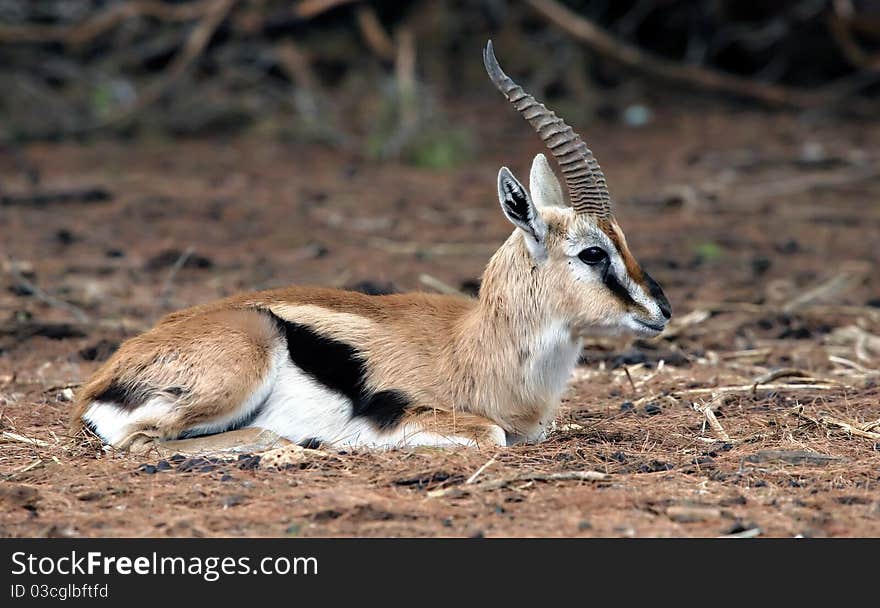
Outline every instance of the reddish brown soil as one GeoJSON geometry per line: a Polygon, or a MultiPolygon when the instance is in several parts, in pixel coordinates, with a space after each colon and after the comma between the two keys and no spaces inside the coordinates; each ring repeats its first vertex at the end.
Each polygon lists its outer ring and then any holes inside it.
{"type": "Polygon", "coordinates": [[[731,111],[662,111],[646,129],[596,125],[587,130],[618,201],[617,214],[637,257],[665,287],[677,319],[670,335],[650,343],[598,342],[588,345],[562,412],[559,431],[545,444],[494,450],[428,450],[331,454],[282,471],[248,467],[253,461],[153,470],[160,457],[114,454],[65,434],[68,411],[64,388],[81,383],[120,340],[148,326],[165,312],[239,291],[296,283],[349,286],[365,280],[419,290],[421,272],[456,286],[479,276],[482,266],[510,229],[496,206],[493,177],[502,162],[524,177],[538,141],[511,113],[481,124],[481,116],[502,115],[496,106],[474,116],[472,127],[485,144],[476,159],[455,170],[439,171],[343,158],[325,149],[247,138],[224,141],[150,141],[29,145],[20,157],[0,156],[3,193],[29,193],[27,169],[39,169],[42,190],[103,187],[114,196],[105,202],[0,207],[0,240],[5,268],[0,297],[0,534],[7,536],[419,536],[423,535],[550,536],[712,536],[735,533],[781,536],[872,536],[880,534],[880,456],[871,421],[880,420],[880,301],[880,179],[880,128],[875,124],[731,111]],[[12,262],[40,290],[85,312],[89,320],[81,324],[66,308],[47,304],[8,270],[12,262]],[[714,402],[727,441],[691,406],[713,400],[703,389],[735,387],[714,402]],[[606,481],[526,480],[530,475],[591,470],[611,473],[606,481]],[[46,338],[34,323],[65,323],[82,336],[46,338]],[[793,368],[812,378],[782,377],[751,390],[756,378],[779,368],[793,368]],[[174,260],[192,246],[191,262],[169,279],[174,260]],[[860,427],[854,435],[823,415],[860,427]],[[473,485],[463,482],[493,457],[473,485]]]}

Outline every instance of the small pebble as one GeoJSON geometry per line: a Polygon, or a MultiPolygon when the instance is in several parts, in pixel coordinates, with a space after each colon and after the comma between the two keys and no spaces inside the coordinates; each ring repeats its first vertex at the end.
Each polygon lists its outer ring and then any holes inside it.
{"type": "Polygon", "coordinates": [[[627,107],[626,107],[622,115],[622,119],[625,124],[630,127],[642,127],[648,124],[653,119],[653,113],[647,106],[640,104],[633,104],[627,107]]]}
{"type": "Polygon", "coordinates": [[[704,506],[674,505],[669,507],[666,512],[667,516],[674,521],[682,523],[691,523],[717,519],[721,517],[721,511],[718,507],[704,506]]]}
{"type": "Polygon", "coordinates": [[[224,498],[223,503],[223,507],[226,508],[237,506],[243,503],[246,497],[239,495],[231,495],[224,498]]]}
{"type": "Polygon", "coordinates": [[[651,416],[656,415],[662,413],[662,409],[658,404],[650,403],[645,406],[644,411],[645,414],[651,416]]]}

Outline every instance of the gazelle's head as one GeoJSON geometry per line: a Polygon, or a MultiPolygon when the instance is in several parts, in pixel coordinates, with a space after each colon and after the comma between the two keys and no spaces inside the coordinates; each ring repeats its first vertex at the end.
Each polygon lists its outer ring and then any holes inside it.
{"type": "Polygon", "coordinates": [[[517,229],[498,254],[516,255],[517,251],[530,259],[534,295],[558,317],[565,320],[578,336],[623,333],[650,336],[660,334],[671,316],[671,309],[660,285],[645,272],[629,251],[624,234],[611,213],[611,202],[604,176],[592,153],[578,135],[558,117],[528,94],[501,70],[489,41],[484,53],[485,66],[494,84],[536,130],[560,166],[569,193],[566,201],[560,183],[543,154],[536,155],[532,165],[528,191],[505,166],[498,173],[498,191],[502,210],[517,229]]]}

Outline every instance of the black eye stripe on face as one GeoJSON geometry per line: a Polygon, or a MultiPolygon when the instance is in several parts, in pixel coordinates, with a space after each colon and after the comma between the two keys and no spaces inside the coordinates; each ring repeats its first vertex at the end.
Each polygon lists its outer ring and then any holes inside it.
{"type": "Polygon", "coordinates": [[[614,273],[609,270],[603,277],[603,281],[607,288],[620,300],[628,306],[637,306],[637,304],[628,291],[618,280],[614,273]]]}

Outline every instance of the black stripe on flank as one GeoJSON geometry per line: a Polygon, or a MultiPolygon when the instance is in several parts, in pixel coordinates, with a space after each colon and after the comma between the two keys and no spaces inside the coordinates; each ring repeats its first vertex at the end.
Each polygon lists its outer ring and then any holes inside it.
{"type": "Polygon", "coordinates": [[[160,390],[145,384],[135,384],[126,385],[114,379],[105,389],[93,397],[92,401],[98,401],[111,403],[122,409],[133,410],[140,407],[149,399],[160,394],[170,398],[179,398],[187,393],[187,389],[176,386],[165,387],[160,390]]]}
{"type": "Polygon", "coordinates": [[[405,394],[398,390],[384,390],[372,394],[365,401],[355,402],[354,415],[367,417],[381,430],[389,430],[397,426],[409,404],[409,400],[405,394]]]}
{"type": "Polygon", "coordinates": [[[110,402],[124,409],[134,409],[140,406],[143,402],[142,395],[140,395],[131,387],[127,387],[113,381],[101,392],[94,397],[92,401],[110,402]]]}
{"type": "Polygon", "coordinates": [[[366,388],[367,369],[361,353],[351,345],[325,336],[304,325],[282,319],[270,311],[266,311],[271,317],[285,338],[290,358],[294,364],[329,389],[342,394],[353,402],[352,416],[366,418],[380,430],[391,429],[399,423],[410,403],[409,399],[403,392],[396,390],[371,391],[366,388]]]}

